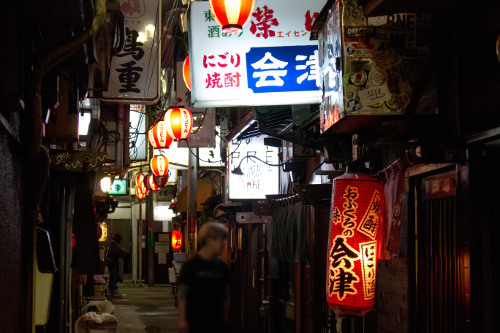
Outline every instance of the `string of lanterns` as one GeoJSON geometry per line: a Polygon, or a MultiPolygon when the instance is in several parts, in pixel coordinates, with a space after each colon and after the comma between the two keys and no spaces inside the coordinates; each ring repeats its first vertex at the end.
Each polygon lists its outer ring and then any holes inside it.
{"type": "MultiPolygon", "coordinates": [[[[174,140],[185,140],[191,133],[193,121],[192,115],[190,111],[183,107],[174,107],[167,110],[162,118],[153,125],[148,131],[148,140],[153,148],[158,149],[169,148],[174,140]]],[[[153,174],[146,176],[142,174],[138,174],[136,178],[136,194],[138,199],[142,200],[149,191],[157,191],[162,187],[166,185],[168,181],[168,174],[169,162],[166,156],[161,155],[153,156],[150,162],[150,169],[153,174]]],[[[187,59],[188,65],[189,60],[187,59]]]]}

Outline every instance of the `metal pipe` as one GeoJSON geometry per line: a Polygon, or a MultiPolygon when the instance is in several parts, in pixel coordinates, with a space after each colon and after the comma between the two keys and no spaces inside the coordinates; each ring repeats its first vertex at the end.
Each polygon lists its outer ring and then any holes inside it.
{"type": "Polygon", "coordinates": [[[188,219],[187,224],[187,237],[184,238],[188,240],[188,245],[186,250],[188,258],[193,256],[195,254],[197,246],[197,200],[197,187],[198,165],[198,160],[196,156],[198,156],[198,148],[189,148],[190,150],[189,158],[188,163],[188,174],[187,207],[187,215],[188,219]]]}

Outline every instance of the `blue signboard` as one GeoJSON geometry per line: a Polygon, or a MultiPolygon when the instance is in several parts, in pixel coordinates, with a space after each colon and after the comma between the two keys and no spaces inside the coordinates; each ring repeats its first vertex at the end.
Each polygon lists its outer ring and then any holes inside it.
{"type": "Polygon", "coordinates": [[[318,47],[315,45],[308,45],[304,46],[261,47],[251,48],[246,55],[246,59],[248,87],[255,93],[285,92],[296,91],[317,91],[319,86],[318,79],[318,47]]]}

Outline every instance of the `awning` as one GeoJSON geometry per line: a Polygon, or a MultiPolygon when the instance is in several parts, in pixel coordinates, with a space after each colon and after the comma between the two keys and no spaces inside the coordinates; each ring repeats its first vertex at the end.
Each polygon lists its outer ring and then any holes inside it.
{"type": "MultiPolygon", "coordinates": [[[[197,179],[197,212],[200,212],[204,209],[201,203],[205,202],[208,198],[216,194],[211,180],[207,178],[197,179]]],[[[188,194],[187,196],[188,190],[186,185],[181,191],[177,198],[177,203],[176,208],[177,212],[187,212],[187,202],[188,194]]]]}

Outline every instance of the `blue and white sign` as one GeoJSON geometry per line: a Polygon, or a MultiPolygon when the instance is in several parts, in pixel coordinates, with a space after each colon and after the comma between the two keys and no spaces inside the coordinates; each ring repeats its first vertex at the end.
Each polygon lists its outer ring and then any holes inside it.
{"type": "Polygon", "coordinates": [[[189,26],[191,79],[192,86],[191,99],[195,107],[246,106],[263,105],[280,105],[320,103],[321,97],[318,56],[318,41],[310,41],[310,33],[314,20],[325,4],[326,0],[256,0],[253,14],[248,23],[240,34],[225,34],[212,17],[207,1],[192,2],[189,26]]]}

